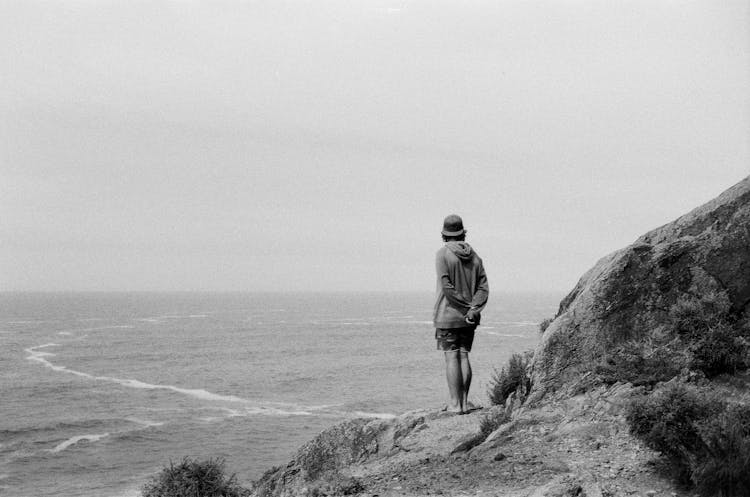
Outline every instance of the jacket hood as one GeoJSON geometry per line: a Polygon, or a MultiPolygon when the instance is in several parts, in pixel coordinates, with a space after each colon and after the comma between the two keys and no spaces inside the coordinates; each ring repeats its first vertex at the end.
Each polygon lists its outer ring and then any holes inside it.
{"type": "Polygon", "coordinates": [[[457,256],[460,260],[470,260],[473,256],[473,250],[471,246],[466,242],[462,241],[450,241],[446,243],[446,247],[457,256]]]}

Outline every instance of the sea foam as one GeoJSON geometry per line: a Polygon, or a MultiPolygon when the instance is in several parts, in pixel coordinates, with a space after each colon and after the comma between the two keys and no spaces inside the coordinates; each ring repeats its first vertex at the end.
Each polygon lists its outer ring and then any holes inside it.
{"type": "Polygon", "coordinates": [[[276,404],[257,405],[257,402],[234,395],[217,394],[203,389],[193,389],[164,384],[157,384],[149,383],[135,379],[126,379],[108,376],[94,375],[52,363],[46,358],[55,357],[54,353],[38,350],[51,347],[57,347],[61,345],[52,342],[25,349],[28,354],[27,360],[38,362],[55,371],[71,374],[76,376],[93,380],[113,383],[130,388],[152,390],[165,390],[170,391],[205,401],[247,404],[243,411],[237,411],[239,416],[258,415],[283,416],[313,415],[312,411],[320,411],[322,407],[308,407],[291,404],[280,403],[276,404]]]}
{"type": "Polygon", "coordinates": [[[105,433],[103,434],[91,434],[76,436],[70,438],[59,444],[50,450],[50,452],[55,453],[61,452],[69,447],[78,443],[82,441],[87,441],[94,442],[106,437],[109,436],[109,433],[105,433]]]}
{"type": "Polygon", "coordinates": [[[25,349],[28,354],[27,359],[33,361],[39,362],[53,370],[99,381],[105,381],[115,383],[129,388],[155,390],[169,390],[178,393],[194,397],[202,400],[232,402],[249,403],[253,401],[232,395],[225,395],[213,393],[203,389],[191,389],[179,387],[173,385],[155,384],[145,382],[135,379],[124,379],[115,377],[94,375],[54,364],[45,358],[57,355],[53,353],[36,350],[38,349],[61,346],[53,342],[45,344],[25,349]]]}
{"type": "Polygon", "coordinates": [[[159,422],[132,417],[124,418],[127,421],[146,427],[154,427],[161,426],[165,424],[164,422],[159,422]]]}

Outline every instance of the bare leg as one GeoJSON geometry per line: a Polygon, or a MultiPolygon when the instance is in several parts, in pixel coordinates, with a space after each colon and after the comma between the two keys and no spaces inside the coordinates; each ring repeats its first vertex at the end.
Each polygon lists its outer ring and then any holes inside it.
{"type": "Polygon", "coordinates": [[[447,411],[449,412],[460,413],[463,411],[463,379],[459,351],[445,351],[446,369],[446,375],[450,397],[450,400],[447,411]]]}
{"type": "Polygon", "coordinates": [[[472,372],[468,352],[464,351],[460,351],[460,364],[462,380],[462,408],[464,412],[468,412],[470,408],[468,400],[468,395],[471,384],[472,376],[472,372]]]}

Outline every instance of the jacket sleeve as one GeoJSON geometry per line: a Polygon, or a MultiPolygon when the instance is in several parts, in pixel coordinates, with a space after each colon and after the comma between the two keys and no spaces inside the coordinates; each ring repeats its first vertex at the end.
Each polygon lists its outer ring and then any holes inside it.
{"type": "Polygon", "coordinates": [[[489,289],[487,277],[483,265],[480,259],[477,278],[477,286],[470,305],[471,308],[483,309],[487,302],[489,294],[489,289]]]}
{"type": "Polygon", "coordinates": [[[443,293],[451,306],[465,312],[471,307],[471,304],[465,300],[463,298],[456,290],[450,279],[448,268],[442,253],[438,252],[436,259],[436,268],[438,279],[441,285],[443,293]]]}

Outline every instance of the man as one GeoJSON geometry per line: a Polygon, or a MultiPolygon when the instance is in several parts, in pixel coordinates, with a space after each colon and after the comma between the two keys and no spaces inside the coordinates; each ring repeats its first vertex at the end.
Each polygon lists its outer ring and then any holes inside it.
{"type": "Polygon", "coordinates": [[[457,215],[448,215],[443,222],[442,238],[445,244],[436,254],[437,288],[437,296],[434,311],[434,324],[436,328],[437,349],[444,351],[446,366],[446,375],[450,397],[450,401],[446,409],[450,412],[461,414],[469,412],[468,395],[472,377],[472,372],[469,357],[476,328],[479,324],[480,314],[487,302],[489,290],[487,279],[481,259],[465,240],[466,234],[461,217],[457,215]]]}

